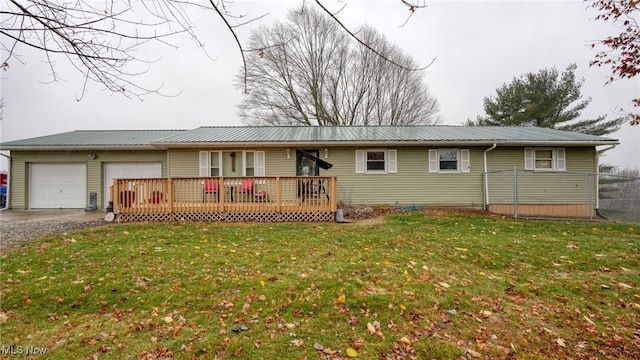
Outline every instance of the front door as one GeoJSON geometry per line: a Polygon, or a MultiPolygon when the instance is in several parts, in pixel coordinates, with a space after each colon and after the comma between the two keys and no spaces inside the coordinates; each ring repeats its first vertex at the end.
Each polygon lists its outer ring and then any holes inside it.
{"type": "Polygon", "coordinates": [[[243,177],[243,168],[242,159],[243,161],[242,151],[226,151],[222,153],[223,163],[223,175],[226,177],[243,177]]]}
{"type": "MultiPolygon", "coordinates": [[[[319,176],[319,168],[316,164],[316,161],[304,156],[299,152],[296,152],[296,176],[319,176]]],[[[302,151],[304,151],[316,157],[319,157],[319,149],[306,149],[302,151]]]]}

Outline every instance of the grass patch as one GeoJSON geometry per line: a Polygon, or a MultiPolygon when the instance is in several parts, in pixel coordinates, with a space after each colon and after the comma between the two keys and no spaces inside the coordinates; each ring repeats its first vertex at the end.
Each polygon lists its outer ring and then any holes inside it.
{"type": "Polygon", "coordinates": [[[637,331],[640,298],[639,265],[640,227],[636,224],[621,224],[555,221],[522,221],[476,214],[418,212],[386,216],[384,223],[369,225],[320,224],[232,224],[203,223],[116,225],[70,233],[28,244],[2,258],[0,306],[0,358],[11,352],[46,349],[46,356],[54,358],[154,359],[159,358],[301,358],[341,359],[356,354],[360,358],[451,358],[470,357],[541,359],[552,358],[640,358],[640,340],[637,331]]]}

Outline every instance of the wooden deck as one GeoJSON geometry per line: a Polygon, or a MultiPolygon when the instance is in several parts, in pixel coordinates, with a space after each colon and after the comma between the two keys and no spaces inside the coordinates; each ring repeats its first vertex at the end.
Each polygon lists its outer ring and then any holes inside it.
{"type": "Polygon", "coordinates": [[[118,222],[153,221],[253,221],[280,222],[297,221],[333,221],[337,207],[336,198],[337,186],[335,177],[261,177],[225,178],[221,177],[205,178],[192,178],[120,179],[115,179],[111,189],[111,202],[118,222]]]}

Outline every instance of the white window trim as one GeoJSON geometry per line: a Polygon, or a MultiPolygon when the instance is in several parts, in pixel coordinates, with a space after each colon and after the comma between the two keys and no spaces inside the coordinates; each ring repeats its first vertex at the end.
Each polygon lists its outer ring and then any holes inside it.
{"type": "Polygon", "coordinates": [[[456,148],[436,148],[434,149],[429,149],[428,154],[428,169],[429,173],[451,174],[462,173],[466,173],[470,172],[471,166],[470,153],[470,149],[456,148]],[[440,169],[440,159],[439,155],[441,151],[456,151],[457,155],[456,156],[457,163],[456,170],[444,170],[440,169]]]}
{"type": "MultiPolygon", "coordinates": [[[[231,152],[242,153],[242,177],[246,176],[246,153],[250,152],[254,154],[254,176],[259,177],[265,176],[265,151],[245,150],[225,150],[225,152],[231,152]]],[[[199,171],[200,177],[211,177],[211,158],[215,153],[219,157],[220,177],[224,176],[222,163],[223,165],[222,157],[223,151],[220,150],[199,151],[199,171]]]]}
{"type": "Polygon", "coordinates": [[[397,173],[397,149],[360,149],[355,151],[355,173],[372,174],[388,174],[397,173]],[[367,170],[367,152],[380,152],[384,153],[384,160],[385,170],[367,170]]]}
{"type": "Polygon", "coordinates": [[[565,148],[543,147],[529,147],[524,149],[525,169],[526,170],[538,172],[561,172],[566,171],[566,153],[565,148]],[[552,150],[551,168],[536,168],[536,151],[552,150]]]}

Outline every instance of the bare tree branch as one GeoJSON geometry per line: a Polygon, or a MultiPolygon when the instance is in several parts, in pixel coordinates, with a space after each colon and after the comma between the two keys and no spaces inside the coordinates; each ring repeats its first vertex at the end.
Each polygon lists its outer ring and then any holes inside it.
{"type": "Polygon", "coordinates": [[[363,41],[356,35],[352,32],[336,18],[334,14],[329,11],[319,0],[315,0],[316,4],[325,12],[345,31],[354,39],[362,45],[383,59],[392,64],[398,67],[408,71],[419,71],[424,70],[431,66],[435,62],[436,58],[432,59],[432,61],[427,65],[423,67],[411,68],[405,66],[395,62],[393,60],[389,59],[368,44],[363,41]]]}
{"type": "Polygon", "coordinates": [[[237,87],[244,86],[248,81],[248,91],[240,107],[240,114],[246,124],[322,126],[343,125],[405,125],[438,123],[438,101],[429,94],[420,73],[403,69],[413,67],[414,61],[385,39],[372,28],[366,27],[359,32],[362,39],[368,43],[375,43],[379,54],[384,55],[384,59],[358,43],[351,41],[351,37],[330,17],[320,9],[308,7],[302,10],[290,10],[286,22],[277,22],[269,27],[262,27],[252,32],[247,45],[259,52],[247,54],[247,73],[241,70],[237,78],[237,87]],[[396,66],[385,59],[390,59],[403,67],[396,66]]]}

